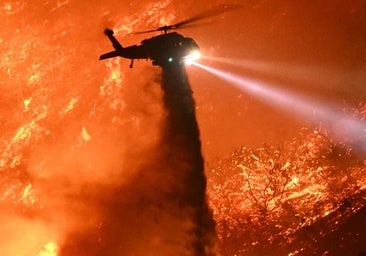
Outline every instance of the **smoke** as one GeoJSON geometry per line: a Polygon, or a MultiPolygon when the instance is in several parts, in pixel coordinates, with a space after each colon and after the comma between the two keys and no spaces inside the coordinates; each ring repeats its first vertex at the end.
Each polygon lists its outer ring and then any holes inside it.
{"type": "MultiPolygon", "coordinates": [[[[71,221],[74,220],[60,251],[60,255],[147,255],[214,255],[215,229],[211,214],[206,201],[206,181],[203,170],[203,161],[201,153],[198,127],[195,117],[195,107],[184,66],[164,67],[161,80],[164,95],[162,99],[156,83],[148,82],[153,77],[148,77],[137,99],[135,93],[131,92],[130,104],[141,104],[141,120],[146,128],[142,131],[158,138],[148,145],[138,136],[145,136],[137,132],[113,146],[112,140],[121,141],[120,135],[109,137],[113,133],[104,135],[103,140],[108,146],[90,146],[82,151],[89,164],[92,156],[97,157],[97,167],[103,169],[102,176],[95,178],[90,174],[83,173],[87,179],[84,183],[79,170],[68,173],[68,185],[57,191],[69,189],[73,179],[77,179],[77,185],[72,190],[68,210],[72,212],[71,221]],[[164,109],[149,105],[154,97],[155,104],[164,102],[164,109]],[[161,119],[152,126],[148,124],[154,120],[161,119]],[[107,174],[115,177],[102,177],[107,174]],[[152,109],[163,115],[153,113],[152,109]],[[90,152],[91,148],[99,152],[90,152]],[[157,115],[153,119],[150,115],[157,115]]],[[[130,118],[137,116],[135,112],[129,109],[130,118]]],[[[86,162],[79,165],[84,168],[89,165],[86,162]]],[[[76,155],[76,160],[84,157],[76,155]]],[[[62,200],[68,202],[67,196],[62,200]]],[[[116,131],[116,135],[123,131],[116,131]]]]}
{"type": "Polygon", "coordinates": [[[72,119],[63,131],[54,132],[55,140],[42,142],[33,153],[28,168],[34,187],[38,194],[41,210],[35,213],[35,219],[40,221],[43,226],[57,230],[52,237],[59,243],[59,256],[80,255],[146,255],[147,251],[151,255],[213,255],[215,235],[212,217],[207,205],[205,196],[206,180],[204,175],[198,128],[195,116],[195,107],[184,67],[178,66],[163,69],[162,78],[150,68],[144,69],[144,77],[133,74],[114,73],[120,68],[117,60],[108,64],[113,79],[107,79],[101,92],[105,101],[97,104],[98,108],[89,104],[82,106],[86,113],[93,113],[92,117],[72,119]],[[96,111],[87,110],[89,106],[96,111]]]}
{"type": "MultiPolygon", "coordinates": [[[[108,5],[103,4],[81,5],[74,1],[32,4],[23,1],[15,3],[10,2],[0,6],[0,13],[6,17],[4,29],[0,33],[0,43],[5,50],[0,55],[2,95],[0,106],[1,130],[0,151],[0,250],[3,255],[40,256],[98,255],[202,255],[214,237],[213,223],[205,200],[205,181],[197,127],[195,122],[193,100],[170,109],[161,87],[163,79],[157,69],[139,64],[138,68],[124,72],[128,65],[122,66],[123,60],[109,60],[102,64],[97,61],[97,56],[105,50],[102,20],[118,25],[115,31],[128,31],[138,25],[156,26],[163,13],[175,13],[164,9],[172,1],[161,1],[150,12],[138,11],[132,17],[121,13],[108,15],[108,10],[121,10],[127,4],[113,1],[108,5]],[[175,124],[183,108],[188,107],[194,120],[182,116],[179,125],[175,124]],[[184,133],[193,124],[193,128],[184,133]]],[[[184,89],[188,86],[185,73],[181,73],[184,78],[184,89]]],[[[166,19],[174,19],[170,14],[166,19]]]]}
{"type": "MultiPolygon", "coordinates": [[[[56,233],[54,239],[58,245],[58,255],[145,255],[147,250],[151,249],[155,238],[155,229],[159,228],[155,222],[159,212],[149,202],[149,196],[154,197],[154,187],[157,180],[153,159],[160,135],[161,117],[163,113],[161,92],[158,85],[154,80],[155,72],[150,69],[144,70],[145,74],[137,79],[132,79],[133,74],[124,74],[120,71],[119,60],[114,60],[106,65],[110,73],[105,80],[99,94],[90,102],[81,100],[71,115],[73,116],[59,132],[53,131],[54,140],[40,143],[32,155],[28,168],[34,188],[38,195],[38,201],[41,209],[34,214],[34,218],[46,223],[47,228],[55,227],[56,233]],[[79,106],[83,111],[80,117],[75,115],[79,106]],[[142,172],[150,172],[149,176],[144,176],[142,172]]],[[[157,250],[151,255],[159,255],[157,250]]]]}
{"type": "MultiPolygon", "coordinates": [[[[98,90],[91,88],[76,94],[77,100],[72,100],[65,105],[62,97],[53,102],[47,99],[44,103],[51,106],[62,105],[62,111],[53,111],[36,121],[30,117],[27,124],[16,132],[4,154],[8,155],[5,167],[9,167],[13,162],[13,168],[5,169],[0,178],[4,188],[1,192],[2,226],[0,249],[7,255],[45,255],[50,256],[89,255],[175,255],[212,255],[215,236],[214,227],[211,214],[207,206],[205,194],[206,181],[204,176],[198,129],[195,117],[194,104],[184,67],[164,69],[162,77],[151,67],[138,71],[123,72],[119,59],[106,63],[107,71],[106,78],[98,90]]],[[[66,95],[66,90],[60,94],[66,95]]]]}

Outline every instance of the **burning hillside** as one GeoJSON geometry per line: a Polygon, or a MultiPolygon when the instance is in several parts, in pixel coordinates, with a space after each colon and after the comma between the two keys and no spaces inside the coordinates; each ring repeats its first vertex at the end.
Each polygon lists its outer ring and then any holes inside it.
{"type": "MultiPolygon", "coordinates": [[[[206,179],[204,175],[198,124],[201,129],[202,141],[209,159],[244,141],[262,141],[259,135],[267,130],[280,141],[287,130],[300,126],[278,110],[275,115],[252,98],[217,79],[195,72],[196,77],[200,77],[195,89],[199,108],[195,108],[186,75],[182,70],[167,74],[140,61],[132,71],[124,60],[114,59],[101,63],[97,59],[109,45],[102,32],[111,27],[126,45],[133,45],[144,39],[128,36],[132,31],[163,26],[177,20],[177,16],[184,18],[221,1],[99,1],[55,0],[7,0],[0,3],[0,145],[0,255],[39,256],[110,255],[164,255],[214,254],[214,227],[205,196],[206,179]],[[198,109],[200,119],[197,125],[193,112],[198,109]],[[183,90],[166,92],[176,86],[183,90]]],[[[321,124],[326,128],[316,131],[304,129],[292,142],[280,147],[271,145],[255,148],[243,147],[207,170],[209,202],[213,210],[222,255],[355,255],[365,249],[365,156],[365,137],[351,136],[351,141],[335,142],[325,131],[330,124],[321,124]]],[[[271,60],[284,56],[279,62],[294,61],[300,67],[313,65],[312,57],[322,64],[315,77],[291,86],[305,89],[318,88],[326,95],[346,96],[356,101],[364,96],[364,61],[358,56],[364,56],[364,2],[360,1],[340,1],[325,10],[333,15],[324,15],[321,2],[314,6],[305,1],[282,1],[283,5],[260,0],[247,2],[244,13],[237,14],[231,21],[199,31],[192,35],[212,55],[227,55],[235,49],[235,57],[271,60]],[[338,72],[320,75],[333,60],[338,72]],[[319,25],[311,32],[314,15],[319,25]],[[243,18],[253,26],[243,26],[243,18]],[[309,80],[323,78],[313,84],[309,80]]],[[[361,103],[353,117],[365,121],[365,105],[361,103]]],[[[308,72],[294,72],[291,76],[308,78],[308,72]]],[[[341,123],[335,129],[348,132],[341,123]]]]}
{"type": "Polygon", "coordinates": [[[209,186],[208,191],[215,218],[223,255],[356,255],[366,249],[364,242],[366,238],[365,227],[366,210],[365,206],[366,200],[365,158],[353,153],[352,149],[345,144],[333,142],[326,136],[317,131],[304,129],[292,142],[282,147],[264,146],[256,149],[242,148],[234,153],[227,159],[221,161],[209,171],[209,186]]]}

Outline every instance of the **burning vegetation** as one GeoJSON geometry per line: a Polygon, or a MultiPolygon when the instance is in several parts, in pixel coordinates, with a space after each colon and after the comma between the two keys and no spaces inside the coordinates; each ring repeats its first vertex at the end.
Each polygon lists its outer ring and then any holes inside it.
{"type": "MultiPolygon", "coordinates": [[[[251,149],[243,147],[233,153],[229,158],[219,161],[217,165],[208,169],[208,193],[216,222],[222,255],[356,255],[366,249],[364,243],[366,236],[365,230],[366,200],[365,156],[360,156],[347,144],[335,142],[318,130],[303,129],[296,138],[289,143],[280,147],[265,145],[259,148],[251,149]]],[[[362,103],[354,113],[361,120],[365,119],[366,104],[362,103]]],[[[365,143],[365,137],[360,139],[359,143],[365,143]]]]}
{"type": "MultiPolygon", "coordinates": [[[[112,60],[101,66],[96,59],[105,47],[102,31],[113,23],[121,37],[140,27],[154,27],[172,23],[175,19],[175,6],[183,2],[167,0],[148,2],[129,1],[130,5],[119,1],[110,1],[108,9],[103,2],[87,4],[71,0],[60,1],[20,0],[0,3],[0,16],[4,18],[0,33],[0,122],[0,255],[41,256],[94,255],[127,255],[134,251],[138,255],[163,255],[161,248],[165,248],[165,255],[172,255],[178,250],[214,254],[213,249],[206,247],[215,243],[214,227],[205,197],[206,180],[204,176],[197,125],[193,120],[180,120],[178,128],[176,119],[167,122],[167,106],[177,104],[173,97],[165,98],[160,87],[161,80],[158,73],[150,68],[143,67],[138,71],[124,72],[121,60],[112,60]],[[182,139],[176,132],[190,124],[182,139]],[[135,14],[130,15],[124,6],[129,6],[135,14]],[[170,238],[168,243],[160,237],[170,238]]],[[[365,168],[366,136],[340,143],[333,141],[326,130],[303,129],[294,140],[280,147],[266,145],[259,148],[242,147],[227,158],[206,170],[209,202],[215,219],[220,251],[223,256],[242,255],[355,255],[365,250],[366,188],[365,168]]],[[[352,116],[366,123],[366,103],[361,103],[352,116]]],[[[174,108],[191,116],[195,108],[187,97],[185,104],[193,108],[174,108]]]]}

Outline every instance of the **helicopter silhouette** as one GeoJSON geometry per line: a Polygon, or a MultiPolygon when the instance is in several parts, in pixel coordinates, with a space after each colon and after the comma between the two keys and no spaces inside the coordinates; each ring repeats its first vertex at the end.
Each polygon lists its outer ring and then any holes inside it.
{"type": "Polygon", "coordinates": [[[172,25],[166,25],[156,29],[138,32],[133,34],[141,34],[159,31],[163,34],[141,41],[141,45],[132,45],[124,48],[114,36],[114,32],[110,29],[106,29],[104,33],[112,43],[114,50],[110,52],[100,55],[99,59],[102,60],[117,57],[121,57],[131,59],[130,68],[132,68],[135,59],[149,59],[152,61],[152,65],[157,65],[162,67],[170,65],[186,63],[199,58],[200,53],[200,49],[197,43],[191,38],[182,36],[182,35],[176,32],[168,32],[168,31],[192,26],[192,23],[236,9],[241,6],[237,5],[223,5],[202,13],[183,21],[172,25]]]}
{"type": "Polygon", "coordinates": [[[135,45],[124,48],[113,35],[114,33],[111,29],[106,29],[104,33],[106,34],[112,43],[115,50],[101,55],[99,60],[116,57],[118,56],[131,59],[130,69],[133,67],[134,59],[151,59],[153,65],[157,65],[162,66],[179,62],[180,64],[184,60],[189,58],[198,56],[199,51],[199,47],[195,41],[191,38],[184,37],[176,32],[169,33],[165,30],[164,34],[148,39],[143,40],[140,45],[135,45]]]}

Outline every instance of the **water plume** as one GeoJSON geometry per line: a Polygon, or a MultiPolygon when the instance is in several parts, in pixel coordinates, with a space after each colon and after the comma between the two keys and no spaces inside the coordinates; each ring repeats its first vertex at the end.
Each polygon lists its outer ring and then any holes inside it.
{"type": "Polygon", "coordinates": [[[206,199],[206,180],[204,172],[204,166],[201,151],[201,144],[199,134],[199,130],[195,114],[195,106],[184,65],[182,64],[168,65],[163,67],[162,78],[162,86],[164,93],[164,104],[167,111],[167,118],[163,130],[162,141],[165,146],[164,156],[167,160],[166,164],[170,173],[176,177],[176,186],[169,192],[172,196],[182,208],[185,218],[194,223],[190,229],[194,235],[190,241],[193,251],[192,255],[214,255],[214,242],[215,238],[214,223],[212,219],[212,215],[208,207],[206,199]]]}

